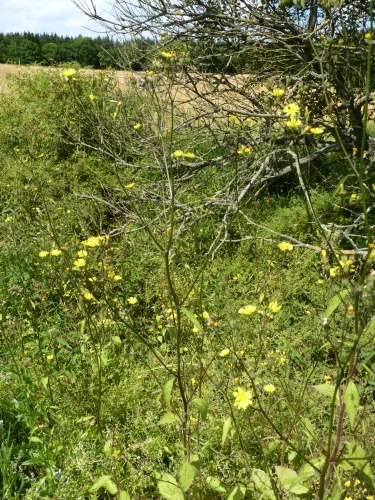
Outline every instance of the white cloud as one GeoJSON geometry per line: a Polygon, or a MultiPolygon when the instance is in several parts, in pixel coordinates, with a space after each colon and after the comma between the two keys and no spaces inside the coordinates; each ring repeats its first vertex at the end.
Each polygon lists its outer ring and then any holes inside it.
{"type": "MultiPolygon", "coordinates": [[[[78,36],[76,35],[90,36],[94,37],[104,33],[104,29],[99,24],[92,21],[87,17],[73,4],[71,0],[0,0],[0,33],[14,32],[55,33],[61,35],[78,36]]],[[[101,0],[94,2],[98,5],[105,8],[106,4],[105,0],[101,0]]]]}

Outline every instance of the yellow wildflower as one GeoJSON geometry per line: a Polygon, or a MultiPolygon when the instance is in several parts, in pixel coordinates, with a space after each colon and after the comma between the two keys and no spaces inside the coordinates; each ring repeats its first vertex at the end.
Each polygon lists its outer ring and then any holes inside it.
{"type": "Polygon", "coordinates": [[[226,348],[222,350],[219,355],[220,357],[224,357],[228,355],[230,352],[231,351],[227,348],[226,348]]]}
{"type": "Polygon", "coordinates": [[[252,391],[248,391],[238,386],[237,391],[233,392],[233,396],[235,397],[234,407],[235,405],[238,409],[242,409],[244,410],[250,405],[252,405],[253,394],[252,391]]]}
{"type": "Polygon", "coordinates": [[[40,258],[44,258],[48,256],[49,254],[49,252],[47,251],[41,251],[40,253],[39,251],[39,256],[40,258]]]}
{"type": "Polygon", "coordinates": [[[301,120],[296,118],[292,117],[289,121],[285,122],[285,124],[288,128],[295,129],[301,127],[303,124],[301,120]]]}
{"type": "Polygon", "coordinates": [[[161,52],[162,55],[165,59],[170,60],[174,55],[174,53],[172,52],[163,52],[165,51],[161,52]]]}
{"type": "Polygon", "coordinates": [[[364,37],[366,40],[371,40],[372,38],[372,34],[369,32],[365,34],[364,37]]]}
{"type": "Polygon", "coordinates": [[[272,384],[268,384],[264,386],[264,388],[265,392],[270,393],[274,393],[276,391],[276,387],[272,384]]]}
{"type": "Polygon", "coordinates": [[[354,312],[354,308],[351,304],[350,306],[348,306],[347,310],[349,314],[353,314],[354,312]]]}
{"type": "Polygon", "coordinates": [[[54,355],[52,353],[51,355],[47,355],[46,358],[46,359],[50,361],[54,359],[54,355]]]}
{"type": "Polygon", "coordinates": [[[86,263],[85,259],[81,258],[74,260],[74,262],[73,262],[75,266],[79,268],[79,267],[83,267],[87,264],[86,263]]]}
{"type": "Polygon", "coordinates": [[[184,156],[184,152],[181,150],[176,150],[173,154],[172,152],[172,156],[177,157],[175,158],[180,158],[184,156]]]}
{"type": "Polygon", "coordinates": [[[82,250],[81,250],[77,252],[78,257],[86,257],[88,255],[87,252],[88,251],[82,250]]]}
{"type": "Polygon", "coordinates": [[[92,101],[96,100],[96,96],[92,94],[90,94],[89,97],[90,100],[92,101]]]}
{"type": "Polygon", "coordinates": [[[284,89],[276,88],[275,88],[272,93],[273,96],[279,99],[285,94],[285,90],[284,89]]]}
{"type": "Polygon", "coordinates": [[[294,247],[293,246],[291,243],[284,241],[280,243],[279,242],[278,248],[282,251],[292,251],[294,247]]]}
{"type": "Polygon", "coordinates": [[[339,266],[335,266],[337,267],[334,267],[329,270],[330,276],[331,277],[336,277],[339,271],[340,271],[340,267],[339,266]]]}
{"type": "Polygon", "coordinates": [[[188,152],[184,154],[185,158],[192,159],[196,158],[196,155],[195,154],[191,152],[188,152]]]}
{"type": "Polygon", "coordinates": [[[89,292],[85,292],[84,294],[84,298],[87,300],[89,300],[89,301],[94,299],[94,298],[93,294],[89,292]]]}
{"type": "Polygon", "coordinates": [[[206,311],[204,311],[202,315],[203,318],[207,320],[210,318],[209,313],[206,311]]]}
{"type": "Polygon", "coordinates": [[[72,68],[68,68],[68,69],[63,70],[62,75],[69,79],[73,77],[77,72],[77,70],[72,68]]]}
{"type": "Polygon", "coordinates": [[[351,486],[351,481],[349,480],[347,480],[344,484],[345,487],[348,488],[351,486]]]}
{"type": "Polygon", "coordinates": [[[113,278],[114,281],[118,281],[122,280],[122,276],[118,275],[115,275],[113,278]]]}
{"type": "Polygon", "coordinates": [[[237,153],[241,155],[243,154],[247,154],[251,152],[252,150],[252,148],[250,147],[246,147],[245,145],[241,145],[240,149],[237,150],[237,153]]]}
{"type": "Polygon", "coordinates": [[[127,302],[131,305],[135,305],[138,301],[139,300],[135,297],[129,297],[127,300],[127,302]]]}
{"type": "Polygon", "coordinates": [[[199,328],[195,327],[192,329],[193,334],[194,333],[198,333],[199,332],[199,328]]]}
{"type": "Polygon", "coordinates": [[[59,256],[62,252],[61,250],[57,249],[53,249],[50,251],[50,255],[53,256],[59,256]]]}
{"type": "Polygon", "coordinates": [[[315,135],[319,135],[323,133],[324,132],[324,128],[320,127],[312,127],[311,129],[310,127],[310,132],[314,134],[315,135]]]}
{"type": "Polygon", "coordinates": [[[294,103],[289,103],[291,104],[287,104],[284,108],[284,113],[289,116],[293,116],[292,117],[296,115],[300,112],[300,108],[298,104],[294,103]]]}
{"type": "Polygon", "coordinates": [[[244,307],[239,309],[238,312],[239,314],[249,316],[253,314],[257,309],[256,306],[251,305],[247,305],[244,307]]]}
{"type": "Polygon", "coordinates": [[[269,309],[272,313],[276,313],[280,311],[282,307],[283,306],[279,305],[277,301],[271,301],[269,304],[269,309]]]}
{"type": "Polygon", "coordinates": [[[91,247],[97,247],[103,240],[103,238],[99,236],[95,237],[96,236],[92,236],[88,238],[88,239],[81,242],[84,246],[91,247]]]}
{"type": "Polygon", "coordinates": [[[131,183],[130,183],[126,185],[125,186],[126,189],[132,189],[135,185],[135,183],[133,182],[131,183]]]}
{"type": "Polygon", "coordinates": [[[141,128],[141,124],[140,123],[136,123],[138,124],[135,124],[133,128],[136,130],[139,130],[141,128]]]}

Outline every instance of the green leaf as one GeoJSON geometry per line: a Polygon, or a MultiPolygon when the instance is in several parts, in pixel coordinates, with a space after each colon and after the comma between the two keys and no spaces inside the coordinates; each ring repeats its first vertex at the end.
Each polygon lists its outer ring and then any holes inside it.
{"type": "Polygon", "coordinates": [[[184,307],[183,308],[182,306],[181,311],[191,322],[195,327],[201,330],[202,330],[202,328],[199,322],[193,313],[184,307]]]}
{"type": "Polygon", "coordinates": [[[180,486],[183,492],[187,492],[191,485],[194,479],[197,469],[186,460],[183,463],[179,473],[179,476],[180,486]]]}
{"type": "Polygon", "coordinates": [[[177,485],[177,482],[173,476],[167,473],[163,473],[160,480],[157,482],[159,492],[162,497],[167,500],[184,500],[183,494],[180,489],[177,485]]]}
{"type": "Polygon", "coordinates": [[[35,443],[42,443],[42,441],[39,437],[35,436],[31,436],[29,441],[35,443]]]}
{"type": "Polygon", "coordinates": [[[206,479],[207,485],[208,483],[209,488],[216,492],[221,493],[225,493],[226,491],[225,489],[222,485],[220,481],[221,480],[215,477],[209,476],[206,479]]]}
{"type": "Polygon", "coordinates": [[[111,454],[111,443],[108,441],[106,441],[103,448],[103,451],[106,457],[109,457],[111,454]]]}
{"type": "Polygon", "coordinates": [[[308,439],[308,442],[311,442],[313,438],[317,437],[316,436],[316,432],[314,427],[312,423],[308,418],[303,417],[300,419],[302,426],[303,424],[303,430],[308,439]]]}
{"type": "Polygon", "coordinates": [[[221,445],[224,446],[226,440],[228,435],[229,430],[231,426],[231,419],[229,416],[224,423],[223,428],[222,434],[222,438],[221,445]]]}
{"type": "Polygon", "coordinates": [[[349,463],[353,465],[359,470],[366,481],[372,488],[375,488],[374,479],[371,468],[369,463],[368,456],[367,452],[360,446],[354,442],[347,456],[343,457],[349,461],[349,463]]]}
{"type": "Polygon", "coordinates": [[[56,337],[58,338],[56,339],[59,344],[64,346],[68,348],[68,349],[72,349],[72,346],[64,339],[60,337],[56,337]]]}
{"type": "Polygon", "coordinates": [[[227,500],[243,500],[243,499],[245,496],[246,492],[246,488],[241,486],[238,486],[238,485],[234,487],[227,498],[227,500]]]}
{"type": "Polygon", "coordinates": [[[206,420],[207,416],[208,407],[207,403],[204,399],[200,398],[195,398],[193,401],[197,406],[199,408],[202,420],[206,420]]]}
{"type": "Polygon", "coordinates": [[[326,318],[329,318],[337,308],[342,302],[345,297],[348,293],[348,290],[342,290],[341,292],[333,297],[329,303],[325,314],[326,318]]]}
{"type": "Polygon", "coordinates": [[[251,478],[256,490],[261,493],[262,493],[262,497],[267,498],[270,500],[274,500],[275,496],[273,492],[270,479],[267,473],[260,469],[252,469],[251,478]]]}
{"type": "Polygon", "coordinates": [[[46,377],[42,377],[41,380],[42,386],[47,390],[48,388],[48,384],[49,378],[47,375],[46,377]]]}
{"type": "Polygon", "coordinates": [[[171,393],[173,388],[174,380],[175,382],[175,377],[169,379],[164,386],[163,392],[164,396],[164,398],[167,408],[170,408],[170,401],[171,393]]]}
{"type": "Polygon", "coordinates": [[[363,332],[364,336],[366,334],[372,333],[373,330],[375,330],[375,316],[374,316],[367,325],[363,332]]]}
{"type": "Polygon", "coordinates": [[[90,492],[94,492],[98,490],[100,488],[104,486],[105,486],[106,482],[111,479],[111,476],[107,475],[104,475],[95,481],[95,482],[91,487],[89,490],[90,492]]]}
{"type": "MultiPolygon", "coordinates": [[[[320,384],[320,385],[313,386],[318,392],[332,399],[334,395],[335,387],[331,385],[324,384],[320,384]]],[[[337,399],[337,393],[336,395],[336,401],[337,399]]]]}
{"type": "Polygon", "coordinates": [[[360,399],[358,391],[355,384],[353,380],[350,380],[345,391],[344,398],[345,407],[349,417],[350,422],[352,429],[354,426],[355,418],[358,410],[359,404],[360,399]]]}
{"type": "Polygon", "coordinates": [[[122,490],[121,492],[120,490],[119,496],[119,500],[130,500],[130,496],[127,492],[122,490]]]}
{"type": "Polygon", "coordinates": [[[298,495],[307,493],[310,489],[304,485],[298,483],[303,481],[304,477],[298,476],[295,471],[287,467],[280,466],[276,466],[275,469],[282,488],[286,490],[291,493],[298,495]]]}
{"type": "Polygon", "coordinates": [[[158,425],[162,425],[174,423],[176,420],[176,416],[175,414],[171,412],[167,412],[167,413],[163,415],[163,416],[158,423],[158,425]]]}
{"type": "Polygon", "coordinates": [[[106,489],[111,495],[115,495],[116,494],[118,490],[116,485],[110,478],[104,485],[106,489]]]}

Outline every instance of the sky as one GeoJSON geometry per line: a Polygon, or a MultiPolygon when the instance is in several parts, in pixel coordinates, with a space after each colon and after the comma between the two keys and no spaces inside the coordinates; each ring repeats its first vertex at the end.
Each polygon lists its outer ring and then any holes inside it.
{"type": "MultiPolygon", "coordinates": [[[[103,28],[98,24],[90,20],[73,4],[71,0],[0,0],[0,33],[16,32],[49,33],[56,33],[60,35],[78,36],[78,35],[95,37],[104,34],[103,28]],[[94,34],[91,30],[100,31],[94,34]]],[[[104,7],[106,6],[106,0],[95,0],[95,4],[104,7]]]]}

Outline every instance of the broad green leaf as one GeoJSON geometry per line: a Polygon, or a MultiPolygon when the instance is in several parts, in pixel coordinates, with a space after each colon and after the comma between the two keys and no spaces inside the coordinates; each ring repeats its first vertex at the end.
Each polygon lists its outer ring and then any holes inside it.
{"type": "Polygon", "coordinates": [[[311,465],[308,463],[302,465],[299,471],[298,476],[302,477],[309,478],[317,474],[318,474],[318,470],[322,468],[324,464],[326,458],[322,457],[321,457],[316,458],[311,460],[312,465],[311,465]],[[317,468],[316,469],[312,466],[313,465],[317,468]]]}
{"type": "Polygon", "coordinates": [[[193,313],[186,308],[182,306],[181,311],[191,322],[195,327],[201,330],[202,330],[202,328],[199,322],[193,313]]]}
{"type": "Polygon", "coordinates": [[[371,333],[375,330],[375,316],[374,316],[367,325],[363,332],[363,335],[371,333]]]}
{"type": "Polygon", "coordinates": [[[273,439],[264,451],[264,455],[267,456],[268,456],[273,453],[274,450],[280,445],[281,441],[278,439],[273,439]]]}
{"type": "Polygon", "coordinates": [[[221,445],[224,446],[229,430],[231,426],[231,419],[229,416],[224,423],[223,426],[222,436],[222,440],[221,445]]]}
{"type": "Polygon", "coordinates": [[[162,497],[167,500],[184,500],[183,494],[178,486],[175,478],[171,475],[167,473],[163,473],[160,480],[157,482],[159,492],[162,497]]]}
{"type": "Polygon", "coordinates": [[[170,401],[171,393],[173,388],[174,380],[175,382],[175,377],[169,379],[164,386],[163,392],[164,396],[164,398],[167,408],[170,408],[170,401]]]}
{"type": "Polygon", "coordinates": [[[353,380],[350,380],[345,391],[344,398],[345,407],[348,414],[352,429],[354,426],[355,418],[358,410],[359,404],[360,399],[358,391],[353,380]]]}
{"type": "Polygon", "coordinates": [[[200,398],[195,398],[193,401],[196,405],[199,408],[202,420],[206,420],[207,416],[208,407],[207,403],[204,399],[200,398]]]}
{"type": "MultiPolygon", "coordinates": [[[[332,399],[334,395],[335,388],[333,385],[321,384],[319,385],[313,386],[318,392],[332,399]]],[[[337,393],[336,395],[336,400],[337,398],[337,393]]]]}
{"type": "Polygon", "coordinates": [[[117,345],[121,345],[122,342],[120,337],[118,336],[112,336],[111,338],[114,344],[115,343],[117,345]]]}
{"type": "Polygon", "coordinates": [[[129,493],[126,492],[122,490],[121,492],[120,490],[119,496],[119,500],[130,500],[130,496],[129,493]]]}
{"type": "Polygon", "coordinates": [[[342,290],[341,292],[333,297],[329,303],[325,314],[326,317],[329,318],[337,308],[342,302],[342,301],[348,293],[348,290],[342,290]]]}
{"type": "Polygon", "coordinates": [[[183,492],[187,492],[191,485],[194,479],[197,469],[186,460],[183,463],[179,473],[179,478],[180,486],[183,492]]]}
{"type": "Polygon", "coordinates": [[[246,488],[241,486],[235,486],[227,498],[227,500],[243,500],[243,499],[245,496],[246,492],[246,488]]]}
{"type": "Polygon", "coordinates": [[[307,493],[310,490],[304,485],[298,484],[304,479],[298,476],[296,472],[288,467],[276,466],[275,469],[282,488],[286,490],[291,493],[298,495],[307,493]]]}
{"type": "Polygon", "coordinates": [[[117,493],[118,489],[115,483],[110,479],[104,485],[106,489],[111,495],[115,495],[117,493]]]}
{"type": "Polygon", "coordinates": [[[89,490],[90,492],[94,492],[98,490],[100,488],[104,486],[105,486],[106,482],[111,479],[111,476],[109,475],[104,475],[95,481],[95,482],[91,487],[89,490]]]}
{"type": "Polygon", "coordinates": [[[58,343],[68,348],[68,349],[72,349],[72,346],[64,339],[60,337],[56,337],[58,338],[56,339],[58,343]]]}
{"type": "Polygon", "coordinates": [[[345,458],[359,470],[366,481],[372,488],[375,488],[374,479],[372,471],[369,463],[368,456],[367,452],[360,446],[355,442],[349,451],[348,456],[343,457],[345,458]]]}
{"type": "Polygon", "coordinates": [[[303,427],[303,430],[308,439],[308,442],[311,442],[312,438],[315,438],[316,436],[316,432],[314,427],[312,423],[308,418],[304,417],[301,418],[301,423],[303,427]]]}
{"type": "Polygon", "coordinates": [[[108,441],[106,441],[103,448],[103,451],[106,457],[109,457],[111,454],[111,443],[108,441]]]}
{"type": "Polygon", "coordinates": [[[175,414],[171,412],[167,412],[160,420],[158,423],[158,425],[163,425],[173,423],[176,421],[176,416],[175,414]]]}
{"type": "Polygon", "coordinates": [[[30,437],[30,442],[38,443],[42,443],[42,441],[39,437],[35,436],[31,436],[33,437],[30,437]]]}
{"type": "Polygon", "coordinates": [[[42,377],[41,382],[43,387],[47,390],[48,388],[49,377],[47,375],[46,377],[42,377]]]}
{"type": "Polygon", "coordinates": [[[209,488],[216,492],[221,493],[225,493],[226,491],[224,487],[222,485],[220,481],[220,479],[210,476],[209,475],[206,479],[207,485],[208,483],[209,488]]]}
{"type": "Polygon", "coordinates": [[[267,498],[270,500],[274,500],[275,496],[273,492],[270,479],[267,473],[260,469],[252,469],[251,478],[256,490],[261,493],[262,493],[262,497],[267,498]]]}

